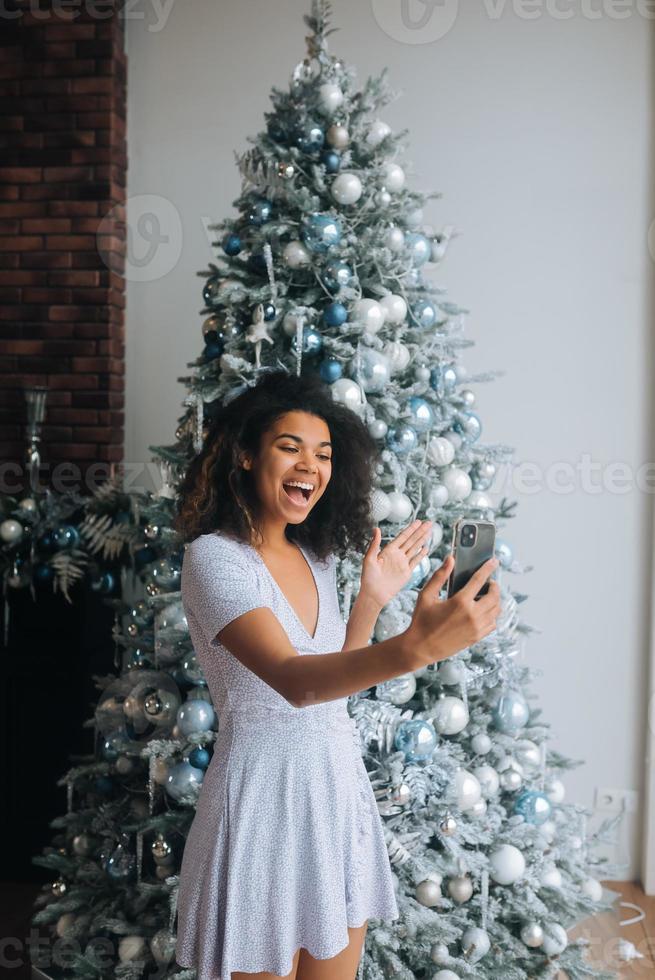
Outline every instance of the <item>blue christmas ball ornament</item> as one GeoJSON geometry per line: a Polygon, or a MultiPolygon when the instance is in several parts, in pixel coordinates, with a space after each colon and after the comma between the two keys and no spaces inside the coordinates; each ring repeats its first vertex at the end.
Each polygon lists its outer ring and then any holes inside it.
{"type": "Polygon", "coordinates": [[[34,580],[40,584],[46,584],[52,581],[54,577],[54,571],[52,567],[45,563],[38,563],[34,569],[34,580]]]}
{"type": "Polygon", "coordinates": [[[430,372],[430,386],[435,390],[439,392],[450,392],[455,389],[457,382],[457,375],[453,367],[449,365],[439,365],[432,368],[430,372]]]}
{"type": "Polygon", "coordinates": [[[203,357],[207,360],[212,360],[221,356],[223,352],[223,345],[216,339],[205,344],[203,351],[203,357]]]}
{"type": "Polygon", "coordinates": [[[328,263],[322,275],[322,280],[327,289],[331,292],[336,292],[342,287],[348,285],[352,277],[352,270],[346,263],[334,260],[328,263]]]}
{"type": "Polygon", "coordinates": [[[340,170],[341,162],[341,155],[335,150],[324,150],[321,155],[321,162],[325,167],[327,173],[336,173],[340,170]]]}
{"type": "Polygon", "coordinates": [[[404,455],[410,452],[416,447],[418,440],[416,431],[410,426],[403,423],[388,429],[386,436],[386,444],[392,451],[398,455],[404,455]]]}
{"type": "Polygon", "coordinates": [[[188,762],[195,768],[203,770],[207,769],[211,758],[209,753],[205,747],[198,746],[189,753],[188,762]]]}
{"type": "Polygon", "coordinates": [[[301,234],[304,243],[310,250],[324,254],[331,246],[340,244],[342,231],[339,219],[331,215],[314,212],[304,220],[303,227],[301,234]]]}
{"type": "Polygon", "coordinates": [[[423,329],[429,329],[437,322],[437,310],[434,304],[428,299],[421,299],[410,306],[410,320],[412,324],[423,329]]]}
{"type": "Polygon", "coordinates": [[[214,277],[207,280],[202,292],[204,302],[209,307],[219,304],[220,279],[214,277]]]}
{"type": "Polygon", "coordinates": [[[343,374],[343,368],[341,363],[337,359],[329,358],[322,361],[319,367],[319,372],[321,379],[327,383],[331,384],[340,379],[343,374]]]}
{"type": "Polygon", "coordinates": [[[420,719],[408,719],[400,722],[396,729],[394,740],[394,747],[398,750],[404,752],[407,762],[427,761],[431,758],[437,743],[437,738],[435,730],[430,722],[420,719]]]}
{"type": "Polygon", "coordinates": [[[513,558],[513,552],[511,547],[504,539],[496,538],[495,541],[495,555],[503,568],[508,568],[511,566],[513,558]]]}
{"type": "Polygon", "coordinates": [[[525,822],[537,826],[542,824],[551,817],[552,811],[551,803],[547,796],[542,792],[526,789],[521,792],[516,798],[514,806],[514,813],[523,816],[525,822]]]}
{"type": "Polygon", "coordinates": [[[286,141],[288,136],[287,130],[282,121],[276,118],[273,118],[268,121],[267,130],[269,137],[276,142],[282,143],[286,141]]]}
{"type": "Polygon", "coordinates": [[[414,396],[409,399],[408,403],[411,413],[411,426],[418,432],[424,432],[429,430],[434,424],[434,415],[432,407],[429,402],[418,396],[414,396]]]}
{"type": "Polygon", "coordinates": [[[294,131],[293,138],[293,142],[298,148],[302,152],[308,155],[314,155],[320,152],[323,147],[325,139],[325,135],[321,126],[313,122],[309,121],[294,131]]]}
{"type": "Polygon", "coordinates": [[[333,327],[339,326],[345,322],[347,318],[347,311],[345,306],[339,302],[331,302],[325,309],[323,315],[324,320],[327,325],[333,327]]]}
{"type": "Polygon", "coordinates": [[[176,721],[181,733],[187,735],[211,729],[216,719],[215,711],[211,703],[202,699],[191,699],[182,704],[178,710],[176,721]]]}
{"type": "Polygon", "coordinates": [[[80,534],[76,527],[69,525],[62,525],[54,530],[53,535],[55,547],[62,550],[76,547],[80,541],[80,534]]]}
{"type": "Polygon", "coordinates": [[[204,770],[195,767],[188,762],[183,761],[171,767],[164,785],[166,790],[174,799],[179,801],[181,798],[190,794],[193,796],[200,787],[202,783],[204,775],[204,770]]]}
{"type": "Polygon", "coordinates": [[[101,747],[101,755],[104,760],[109,761],[115,761],[124,750],[126,741],[124,733],[120,731],[116,731],[106,736],[102,742],[101,747]]]}
{"type": "Polygon", "coordinates": [[[471,443],[477,440],[480,436],[482,429],[481,421],[479,417],[476,413],[468,411],[461,411],[453,422],[453,429],[462,436],[463,441],[471,443]]]}
{"type": "Polygon", "coordinates": [[[227,233],[224,238],[222,244],[223,249],[228,256],[235,256],[239,254],[242,248],[242,243],[239,234],[233,233],[227,233]]]}
{"type": "Polygon", "coordinates": [[[276,307],[271,302],[263,304],[263,308],[264,320],[268,322],[274,320],[277,313],[276,307]]]}
{"type": "Polygon", "coordinates": [[[494,706],[492,713],[493,723],[498,730],[506,734],[514,734],[521,730],[528,722],[530,713],[528,704],[522,693],[518,690],[506,691],[501,695],[494,706]]]}
{"type": "Polygon", "coordinates": [[[110,595],[114,590],[116,582],[114,575],[110,572],[104,572],[96,578],[91,581],[91,590],[103,595],[110,595]]]}
{"type": "Polygon", "coordinates": [[[405,236],[405,241],[413,266],[421,266],[427,262],[431,256],[431,244],[427,237],[422,234],[413,232],[408,232],[405,236]]]}
{"type": "Polygon", "coordinates": [[[267,275],[266,259],[263,253],[251,253],[248,257],[246,264],[249,271],[262,276],[267,275]]]}
{"type": "Polygon", "coordinates": [[[270,220],[272,213],[272,203],[269,199],[262,197],[258,197],[253,199],[250,203],[246,214],[246,218],[249,224],[257,227],[262,225],[270,220]]]}
{"type": "MultiPolygon", "coordinates": [[[[301,347],[303,355],[311,356],[316,355],[322,350],[323,342],[320,332],[310,325],[304,325],[303,330],[301,347]]],[[[291,350],[295,353],[297,350],[297,341],[296,343],[297,333],[291,339],[291,350]]]]}

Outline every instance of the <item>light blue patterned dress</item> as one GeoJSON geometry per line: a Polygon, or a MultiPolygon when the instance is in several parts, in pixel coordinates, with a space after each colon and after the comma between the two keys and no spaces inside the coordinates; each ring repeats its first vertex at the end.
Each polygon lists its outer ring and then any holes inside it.
{"type": "Polygon", "coordinates": [[[255,548],[222,532],[199,536],[185,548],[180,589],[192,641],[220,722],[214,753],[206,772],[185,847],[180,875],[176,955],[178,965],[196,968],[198,980],[231,980],[231,973],[269,971],[283,977],[291,971],[294,952],[302,946],[318,959],[332,958],[349,944],[348,927],[357,927],[370,917],[390,921],[399,917],[392,872],[376,802],[362,757],[358,730],[347,711],[347,697],[296,709],[215,640],[217,632],[238,616],[261,605],[273,610],[299,654],[308,655],[339,651],[347,630],[338,604],[335,557],[321,561],[308,548],[301,549],[313,573],[319,597],[319,615],[314,637],[308,633],[255,548]]]}

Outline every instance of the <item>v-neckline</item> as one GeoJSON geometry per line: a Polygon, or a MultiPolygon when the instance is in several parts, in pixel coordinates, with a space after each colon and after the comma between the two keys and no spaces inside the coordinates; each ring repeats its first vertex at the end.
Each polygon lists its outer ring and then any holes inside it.
{"type": "Polygon", "coordinates": [[[294,543],[302,555],[310,571],[313,580],[317,598],[317,616],[315,629],[313,636],[306,628],[295,609],[281,588],[261,555],[254,546],[248,543],[248,547],[252,550],[262,564],[273,584],[307,637],[313,641],[316,639],[321,623],[322,605],[320,591],[312,563],[304,548],[297,543],[294,543]]]}

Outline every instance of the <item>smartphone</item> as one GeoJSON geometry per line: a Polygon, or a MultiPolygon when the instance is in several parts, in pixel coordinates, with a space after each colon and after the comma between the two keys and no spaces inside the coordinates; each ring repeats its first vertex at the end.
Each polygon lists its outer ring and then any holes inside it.
{"type": "MultiPolygon", "coordinates": [[[[462,588],[485,562],[494,556],[496,527],[493,521],[459,518],[454,524],[452,549],[454,558],[454,566],[448,581],[448,590],[447,594],[449,598],[462,588]]],[[[488,593],[489,587],[488,578],[476,594],[475,600],[488,593]]]]}

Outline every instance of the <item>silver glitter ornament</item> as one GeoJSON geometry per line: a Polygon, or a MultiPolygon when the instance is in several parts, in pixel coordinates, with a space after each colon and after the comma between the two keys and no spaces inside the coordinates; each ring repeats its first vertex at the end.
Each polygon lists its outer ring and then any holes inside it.
{"type": "Polygon", "coordinates": [[[457,829],[457,820],[451,814],[447,814],[441,822],[439,826],[440,832],[447,836],[453,835],[457,829]]]}

